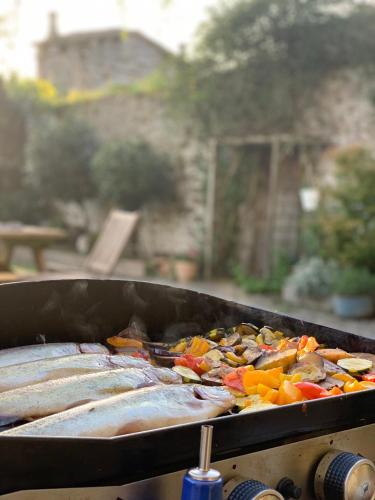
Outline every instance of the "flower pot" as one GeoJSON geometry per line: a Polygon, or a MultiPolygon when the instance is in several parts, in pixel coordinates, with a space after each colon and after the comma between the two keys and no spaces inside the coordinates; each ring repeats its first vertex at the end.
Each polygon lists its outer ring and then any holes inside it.
{"type": "Polygon", "coordinates": [[[347,295],[335,295],[333,298],[333,307],[335,314],[341,317],[348,318],[364,318],[372,316],[374,313],[374,302],[372,297],[368,295],[353,296],[347,295]]]}
{"type": "Polygon", "coordinates": [[[198,269],[197,263],[193,261],[187,260],[176,260],[174,265],[174,269],[176,278],[179,283],[187,283],[193,281],[197,277],[198,269]]]}

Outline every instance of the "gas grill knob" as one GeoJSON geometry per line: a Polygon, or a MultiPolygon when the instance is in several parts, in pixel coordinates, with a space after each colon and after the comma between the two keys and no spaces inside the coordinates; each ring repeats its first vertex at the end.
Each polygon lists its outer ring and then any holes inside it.
{"type": "Polygon", "coordinates": [[[242,478],[234,478],[226,483],[224,489],[224,496],[225,500],[283,500],[283,496],[277,491],[258,481],[250,479],[249,481],[242,478]]]}
{"type": "Polygon", "coordinates": [[[336,450],[332,450],[325,455],[319,463],[316,471],[314,484],[316,497],[317,500],[370,500],[374,498],[375,494],[375,464],[362,456],[336,450]]]}

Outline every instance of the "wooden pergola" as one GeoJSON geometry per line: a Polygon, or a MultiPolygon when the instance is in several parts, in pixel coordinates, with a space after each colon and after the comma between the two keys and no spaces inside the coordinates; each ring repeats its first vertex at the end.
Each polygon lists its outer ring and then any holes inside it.
{"type": "MultiPolygon", "coordinates": [[[[283,145],[308,147],[307,146],[323,147],[328,146],[328,141],[322,139],[321,137],[312,135],[301,135],[283,134],[276,134],[264,135],[258,134],[239,137],[238,136],[232,137],[212,138],[209,142],[209,146],[210,152],[209,157],[207,181],[206,196],[206,212],[205,227],[204,250],[204,273],[205,279],[210,279],[212,274],[214,247],[215,198],[218,158],[218,150],[220,146],[227,146],[235,148],[247,146],[262,145],[270,145],[270,174],[268,182],[268,192],[265,222],[266,228],[266,234],[272,235],[275,206],[274,201],[278,183],[280,160],[280,147],[283,145]]],[[[270,246],[264,254],[264,267],[268,269],[272,258],[270,246]]]]}

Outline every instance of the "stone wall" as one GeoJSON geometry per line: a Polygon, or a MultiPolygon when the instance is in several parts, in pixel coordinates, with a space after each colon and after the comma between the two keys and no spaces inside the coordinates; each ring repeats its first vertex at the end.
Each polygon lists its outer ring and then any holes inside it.
{"type": "Polygon", "coordinates": [[[63,93],[72,89],[82,90],[93,89],[113,84],[129,85],[152,74],[165,60],[168,54],[163,48],[137,32],[130,32],[123,35],[119,29],[100,32],[81,33],[67,36],[54,35],[38,45],[38,71],[39,77],[49,80],[63,93]]]}
{"type": "Polygon", "coordinates": [[[140,256],[149,257],[162,254],[173,255],[195,253],[201,250],[203,242],[205,197],[204,188],[206,169],[205,157],[207,153],[205,145],[200,143],[192,137],[189,131],[170,117],[168,109],[160,98],[141,95],[120,94],[69,106],[69,111],[74,110],[75,114],[88,122],[96,131],[100,140],[104,142],[117,141],[144,140],[150,143],[155,149],[168,154],[174,167],[177,180],[179,201],[178,208],[167,206],[143,210],[134,252],[140,256]]]}

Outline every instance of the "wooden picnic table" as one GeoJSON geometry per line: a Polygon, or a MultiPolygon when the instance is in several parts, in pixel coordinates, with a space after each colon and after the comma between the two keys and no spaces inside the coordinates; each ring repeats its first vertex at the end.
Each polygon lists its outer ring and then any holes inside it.
{"type": "Polygon", "coordinates": [[[44,257],[44,249],[55,242],[66,238],[67,234],[65,231],[57,228],[21,225],[0,224],[0,241],[3,245],[4,249],[4,255],[0,263],[0,269],[4,271],[9,271],[12,257],[13,249],[17,246],[25,246],[30,248],[34,255],[36,267],[39,272],[44,272],[46,268],[44,257]]]}

